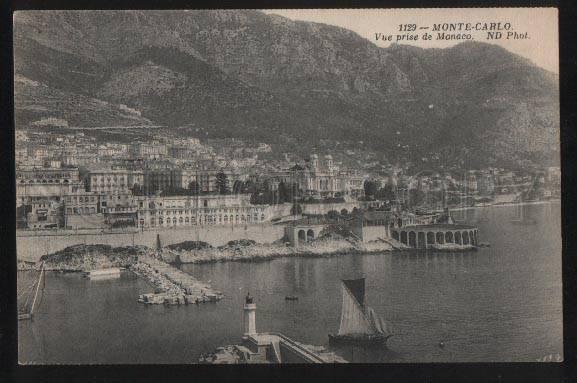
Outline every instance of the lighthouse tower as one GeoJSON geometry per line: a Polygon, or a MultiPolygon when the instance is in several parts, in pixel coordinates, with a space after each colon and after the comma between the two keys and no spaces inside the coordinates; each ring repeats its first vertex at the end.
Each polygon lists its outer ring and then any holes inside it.
{"type": "Polygon", "coordinates": [[[256,305],[253,301],[253,297],[248,293],[245,299],[244,312],[244,335],[247,336],[252,335],[256,335],[256,305]]]}

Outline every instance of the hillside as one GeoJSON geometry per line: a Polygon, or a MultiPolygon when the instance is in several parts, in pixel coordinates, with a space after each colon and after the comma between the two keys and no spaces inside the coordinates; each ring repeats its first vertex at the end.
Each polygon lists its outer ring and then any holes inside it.
{"type": "MultiPolygon", "coordinates": [[[[188,126],[208,137],[236,137],[261,140],[305,150],[324,138],[364,145],[393,157],[402,154],[417,159],[445,152],[446,164],[461,161],[464,148],[470,166],[493,164],[503,165],[531,160],[541,163],[557,161],[559,120],[557,79],[550,73],[499,47],[481,43],[463,43],[448,49],[423,49],[402,45],[380,48],[348,30],[328,25],[294,21],[256,11],[170,11],[122,12],[100,11],[96,12],[22,12],[15,16],[15,61],[17,73],[50,89],[116,105],[124,104],[141,112],[144,119],[166,126],[188,126]]],[[[43,96],[16,85],[16,115],[22,118],[21,103],[42,103],[43,96]]],[[[114,118],[113,107],[104,115],[108,123],[114,118]]],[[[118,113],[119,124],[126,123],[125,117],[118,113]]]]}

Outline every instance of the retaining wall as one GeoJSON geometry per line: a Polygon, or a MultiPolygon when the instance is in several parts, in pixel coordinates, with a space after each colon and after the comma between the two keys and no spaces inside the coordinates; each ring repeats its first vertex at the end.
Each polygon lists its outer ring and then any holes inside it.
{"type": "Polygon", "coordinates": [[[17,256],[18,260],[37,261],[43,255],[61,250],[69,246],[80,244],[105,244],[113,246],[143,245],[155,248],[158,233],[163,246],[190,240],[207,242],[213,246],[221,246],[232,240],[243,239],[251,239],[259,243],[271,243],[284,237],[284,225],[254,224],[252,225],[228,225],[158,229],[135,232],[99,233],[92,231],[67,231],[51,232],[47,231],[31,232],[24,231],[17,233],[17,256]]]}

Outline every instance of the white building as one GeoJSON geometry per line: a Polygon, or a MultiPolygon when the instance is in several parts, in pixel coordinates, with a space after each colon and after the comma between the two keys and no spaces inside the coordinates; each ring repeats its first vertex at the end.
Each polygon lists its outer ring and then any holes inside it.
{"type": "Polygon", "coordinates": [[[239,225],[251,223],[261,223],[269,220],[268,206],[250,205],[250,195],[208,195],[204,196],[169,196],[135,197],[138,211],[138,227],[169,227],[203,225],[239,225]]]}

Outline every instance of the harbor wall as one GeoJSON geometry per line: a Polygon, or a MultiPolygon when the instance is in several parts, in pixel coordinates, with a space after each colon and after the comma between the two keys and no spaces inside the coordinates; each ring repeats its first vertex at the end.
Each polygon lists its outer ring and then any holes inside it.
{"type": "Polygon", "coordinates": [[[359,226],[354,227],[353,232],[364,242],[375,241],[381,238],[389,238],[389,231],[387,226],[378,225],[380,226],[369,226],[357,227],[359,226]]]}
{"type": "MultiPolygon", "coordinates": [[[[329,211],[334,210],[339,212],[343,209],[345,209],[350,213],[355,207],[360,209],[361,202],[358,201],[354,202],[328,203],[317,203],[311,204],[301,203],[302,212],[303,214],[320,215],[327,214],[329,211]]],[[[272,205],[267,208],[271,218],[279,217],[283,217],[291,215],[292,203],[283,203],[285,204],[272,205]]]]}
{"type": "Polygon", "coordinates": [[[22,231],[17,233],[17,256],[18,260],[38,261],[42,255],[55,252],[70,246],[81,244],[104,244],[114,246],[143,245],[156,248],[157,233],[160,235],[161,244],[164,246],[185,241],[203,241],[215,246],[221,246],[232,240],[245,239],[250,239],[260,243],[271,243],[284,237],[284,225],[254,224],[252,225],[228,225],[193,227],[173,228],[140,231],[136,232],[122,232],[106,233],[91,231],[74,231],[70,230],[57,232],[43,231],[34,232],[22,231]]]}
{"type": "Polygon", "coordinates": [[[316,215],[326,214],[332,210],[339,212],[339,214],[342,209],[346,209],[349,213],[355,208],[360,208],[361,202],[344,202],[340,203],[334,203],[312,204],[301,204],[303,210],[303,214],[318,214],[316,215]]]}

